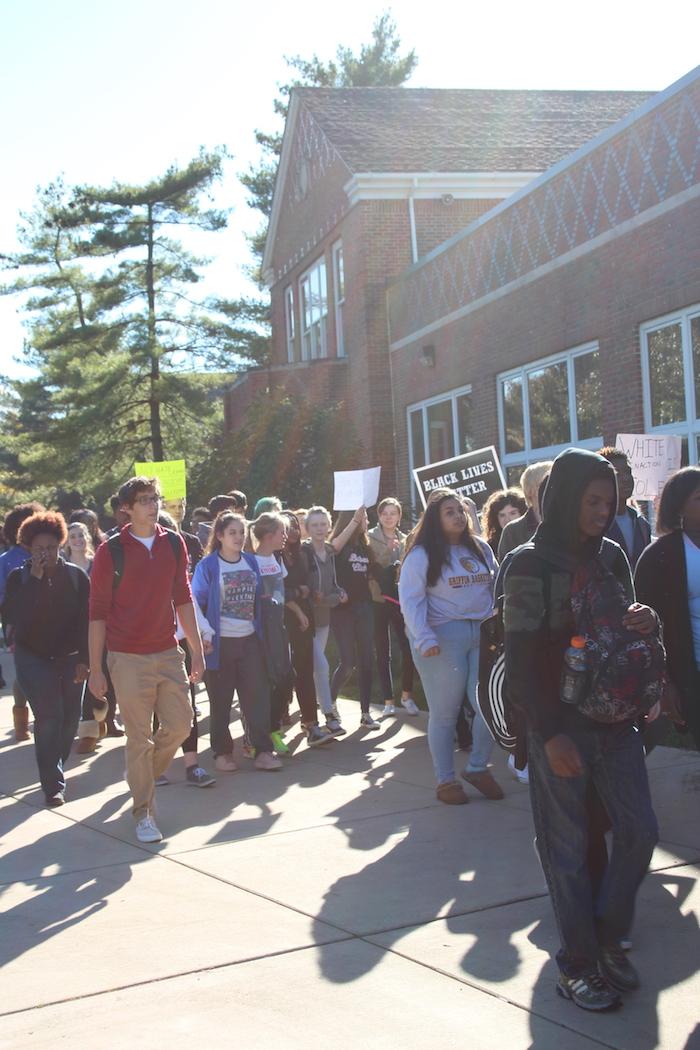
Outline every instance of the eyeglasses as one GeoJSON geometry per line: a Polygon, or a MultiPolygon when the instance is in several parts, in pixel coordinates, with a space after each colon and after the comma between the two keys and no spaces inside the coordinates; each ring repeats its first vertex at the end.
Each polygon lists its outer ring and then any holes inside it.
{"type": "Polygon", "coordinates": [[[141,506],[148,506],[149,504],[153,504],[158,505],[162,500],[161,496],[155,495],[142,495],[135,498],[135,503],[137,503],[141,506]]]}

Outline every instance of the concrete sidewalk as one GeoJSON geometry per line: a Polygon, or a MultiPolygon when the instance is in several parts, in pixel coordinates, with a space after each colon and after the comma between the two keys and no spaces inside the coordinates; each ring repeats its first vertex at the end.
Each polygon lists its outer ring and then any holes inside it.
{"type": "MultiPolygon", "coordinates": [[[[108,741],[92,756],[70,759],[66,806],[47,812],[37,782],[32,743],[14,744],[10,695],[0,699],[0,963],[0,1048],[165,1048],[185,1045],[302,1048],[445,1050],[629,1048],[633,1050],[700,1048],[700,888],[700,755],[658,748],[648,762],[662,839],[640,896],[633,955],[645,983],[615,1015],[592,1016],[559,999],[554,992],[556,938],[551,911],[534,851],[528,792],[508,776],[501,753],[495,755],[495,772],[507,794],[504,802],[487,802],[471,791],[471,805],[449,808],[436,802],[425,736],[425,716],[389,720],[378,733],[359,731],[357,704],[341,703],[348,737],[310,752],[296,726],[287,736],[295,751],[280,773],[259,773],[236,751],[241,770],[203,791],[186,786],[181,758],[175,765],[176,781],[158,791],[158,821],[166,841],[154,847],[136,843],[123,770],[123,741],[108,741]]],[[[209,727],[206,694],[200,693],[203,731],[209,727]]],[[[201,747],[204,764],[212,768],[206,736],[201,747]]]]}

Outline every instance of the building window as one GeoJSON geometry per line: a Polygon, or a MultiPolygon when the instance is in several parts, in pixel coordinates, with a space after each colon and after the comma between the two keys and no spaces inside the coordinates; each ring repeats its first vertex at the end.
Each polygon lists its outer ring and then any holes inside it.
{"type": "Polygon", "coordinates": [[[410,406],[407,410],[409,443],[409,458],[411,471],[426,464],[439,462],[471,450],[474,446],[471,419],[471,387],[464,387],[410,406]]]}
{"type": "Polygon", "coordinates": [[[645,425],[646,430],[679,435],[683,440],[683,461],[694,465],[700,463],[700,303],[686,309],[641,325],[641,338],[645,425]]]}
{"type": "Polygon", "coordinates": [[[286,327],[287,349],[287,356],[288,362],[293,363],[295,359],[295,324],[294,303],[293,286],[288,286],[285,290],[285,311],[286,327]]]}
{"type": "Polygon", "coordinates": [[[335,315],[337,350],[337,356],[342,357],[346,356],[344,332],[344,314],[345,294],[343,249],[342,242],[337,242],[333,247],[332,251],[334,283],[335,315]]]}
{"type": "Polygon", "coordinates": [[[596,344],[590,344],[544,360],[536,361],[498,377],[498,396],[502,459],[509,477],[514,476],[519,468],[532,460],[552,458],[566,446],[576,445],[595,449],[602,444],[601,389],[599,352],[596,344]]]}
{"type": "Polygon", "coordinates": [[[327,281],[325,260],[321,258],[314,265],[300,280],[302,332],[302,360],[310,360],[327,356],[327,322],[328,304],[327,281]]]}

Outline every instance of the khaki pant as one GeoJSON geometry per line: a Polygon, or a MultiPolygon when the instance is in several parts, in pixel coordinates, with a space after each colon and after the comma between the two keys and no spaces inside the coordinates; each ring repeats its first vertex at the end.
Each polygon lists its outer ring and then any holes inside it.
{"type": "Polygon", "coordinates": [[[178,748],[191,732],[192,710],[182,648],[174,647],[159,653],[145,654],[109,652],[107,660],[126,734],[126,773],[133,800],[133,814],[137,822],[152,811],[156,780],[167,768],[178,748]],[[154,713],[158,716],[159,727],[154,735],[152,730],[154,713]]]}

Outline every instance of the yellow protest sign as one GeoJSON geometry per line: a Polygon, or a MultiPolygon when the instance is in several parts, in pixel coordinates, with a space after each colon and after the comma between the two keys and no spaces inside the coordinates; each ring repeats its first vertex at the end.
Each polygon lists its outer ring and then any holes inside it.
{"type": "Polygon", "coordinates": [[[185,460],[180,460],[153,462],[136,462],[134,466],[135,474],[159,478],[162,496],[164,500],[174,500],[186,497],[186,471],[185,460]]]}

